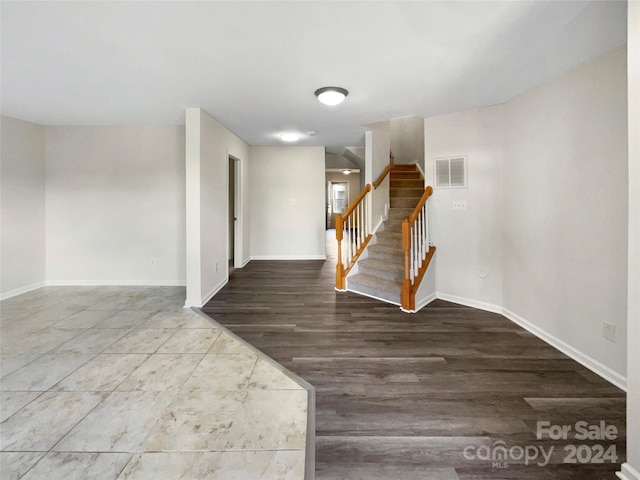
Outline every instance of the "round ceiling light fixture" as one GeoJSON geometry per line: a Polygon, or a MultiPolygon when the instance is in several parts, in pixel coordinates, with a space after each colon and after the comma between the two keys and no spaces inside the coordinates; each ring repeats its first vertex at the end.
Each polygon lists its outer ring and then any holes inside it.
{"type": "Polygon", "coordinates": [[[343,174],[347,175],[351,174],[351,170],[349,169],[343,169],[342,172],[343,174]]]}
{"type": "Polygon", "coordinates": [[[280,139],[285,142],[297,142],[300,138],[301,136],[297,133],[287,132],[289,133],[284,133],[280,135],[280,139]]]}
{"type": "Polygon", "coordinates": [[[321,103],[331,106],[337,105],[341,103],[345,99],[349,92],[345,89],[340,87],[335,87],[331,86],[329,87],[323,87],[315,91],[315,95],[321,103]]]}

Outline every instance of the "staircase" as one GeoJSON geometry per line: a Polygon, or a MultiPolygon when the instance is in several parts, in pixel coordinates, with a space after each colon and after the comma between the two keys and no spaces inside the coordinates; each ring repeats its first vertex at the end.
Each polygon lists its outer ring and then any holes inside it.
{"type": "Polygon", "coordinates": [[[348,277],[348,290],[374,297],[396,304],[401,305],[401,291],[404,274],[404,251],[402,247],[402,223],[405,217],[410,216],[418,203],[424,191],[424,179],[415,165],[395,165],[390,174],[390,207],[387,220],[374,236],[367,248],[367,257],[362,259],[358,263],[358,272],[348,277]]]}

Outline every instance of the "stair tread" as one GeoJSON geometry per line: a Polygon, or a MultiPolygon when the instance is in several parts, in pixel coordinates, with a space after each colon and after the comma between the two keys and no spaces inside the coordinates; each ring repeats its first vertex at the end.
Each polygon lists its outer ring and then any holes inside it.
{"type": "Polygon", "coordinates": [[[399,215],[409,215],[413,212],[413,208],[401,207],[393,207],[389,208],[389,215],[394,215],[392,214],[399,215]]]}
{"type": "Polygon", "coordinates": [[[367,258],[360,261],[360,264],[370,268],[379,269],[398,271],[404,272],[404,266],[400,264],[395,262],[391,262],[384,260],[376,258],[367,258]]]}
{"type": "Polygon", "coordinates": [[[390,237],[397,238],[401,239],[402,235],[400,230],[389,230],[385,229],[376,233],[376,237],[390,237]]]}
{"type": "Polygon", "coordinates": [[[367,247],[373,251],[387,251],[391,253],[400,253],[404,254],[404,251],[401,246],[396,247],[388,244],[377,243],[367,247]]]}

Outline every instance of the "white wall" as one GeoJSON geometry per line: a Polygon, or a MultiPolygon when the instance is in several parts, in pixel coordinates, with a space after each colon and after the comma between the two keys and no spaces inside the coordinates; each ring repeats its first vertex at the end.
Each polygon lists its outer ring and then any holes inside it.
{"type": "Polygon", "coordinates": [[[2,116],[0,120],[1,128],[1,150],[0,161],[1,191],[0,261],[1,265],[0,288],[0,298],[7,298],[43,286],[45,280],[45,134],[42,126],[2,116]]]}
{"type": "Polygon", "coordinates": [[[432,118],[425,121],[426,158],[428,183],[433,183],[433,158],[467,154],[469,187],[465,189],[436,189],[431,201],[432,236],[437,247],[436,280],[439,297],[494,311],[501,311],[618,385],[624,385],[626,369],[627,175],[627,115],[625,48],[619,47],[503,105],[432,118]],[[603,319],[616,325],[617,343],[602,338],[603,319]],[[467,200],[467,211],[452,211],[452,200],[467,200]],[[483,280],[477,274],[484,266],[489,276],[483,280]]]}
{"type": "Polygon", "coordinates": [[[489,107],[429,119],[425,119],[425,180],[428,185],[434,185],[434,158],[467,155],[468,188],[437,188],[429,201],[432,241],[437,247],[436,278],[439,295],[453,301],[473,301],[476,306],[493,310],[495,305],[502,305],[502,217],[503,205],[501,196],[502,182],[501,174],[504,148],[503,127],[503,107],[489,107]],[[452,203],[457,200],[466,200],[467,210],[452,210],[452,203]]]}
{"type": "Polygon", "coordinates": [[[251,204],[251,259],[325,259],[325,211],[325,154],[324,147],[251,147],[250,176],[251,204]]]}
{"type": "Polygon", "coordinates": [[[394,155],[395,164],[403,164],[416,163],[424,170],[425,143],[424,132],[424,118],[417,116],[409,116],[390,120],[390,149],[394,155]]]}
{"type": "Polygon", "coordinates": [[[244,244],[234,253],[243,259],[242,264],[248,262],[250,221],[249,200],[249,173],[248,168],[249,146],[201,108],[187,108],[186,113],[186,127],[187,249],[187,296],[186,305],[200,307],[228,282],[229,229],[228,217],[229,213],[228,196],[229,183],[228,160],[230,155],[240,161],[241,197],[238,207],[240,216],[238,230],[244,244]]]}
{"type": "Polygon", "coordinates": [[[386,219],[388,204],[389,206],[389,175],[386,176],[384,180],[377,188],[373,188],[373,182],[377,180],[379,176],[389,164],[390,160],[390,139],[389,122],[380,122],[382,123],[366,126],[369,130],[365,132],[365,184],[372,184],[371,217],[371,225],[372,229],[376,229],[382,221],[386,219]]]}
{"type": "Polygon", "coordinates": [[[640,1],[635,0],[628,4],[628,95],[629,181],[629,207],[628,312],[627,398],[626,463],[622,466],[623,478],[627,480],[640,480],[640,410],[638,406],[640,402],[640,173],[640,90],[638,86],[640,82],[640,1]]]}
{"type": "Polygon", "coordinates": [[[184,127],[46,127],[46,247],[47,281],[51,284],[106,284],[183,285],[185,281],[185,218],[184,127]]]}
{"type": "Polygon", "coordinates": [[[597,362],[622,379],[626,374],[627,205],[627,129],[626,48],[619,47],[513,100],[507,105],[508,145],[504,165],[504,307],[548,334],[597,362]],[[602,331],[604,319],[616,326],[617,342],[613,343],[603,338],[602,331]]]}

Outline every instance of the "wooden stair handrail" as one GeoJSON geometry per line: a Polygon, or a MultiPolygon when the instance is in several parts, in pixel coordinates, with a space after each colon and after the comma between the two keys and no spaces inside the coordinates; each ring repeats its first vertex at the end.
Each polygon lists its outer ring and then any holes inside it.
{"type": "Polygon", "coordinates": [[[346,211],[342,214],[337,214],[338,218],[339,217],[345,218],[349,216],[359,203],[360,203],[367,193],[371,191],[371,184],[367,184],[365,187],[356,198],[348,207],[346,211]]]}
{"type": "Polygon", "coordinates": [[[393,164],[388,164],[377,179],[373,183],[373,187],[377,189],[383,181],[384,179],[390,172],[393,168],[393,164]]]}
{"type": "Polygon", "coordinates": [[[413,213],[408,218],[409,223],[412,224],[414,223],[427,200],[433,193],[433,189],[431,186],[427,186],[424,191],[422,196],[414,209],[413,213]]]}
{"type": "MultiPolygon", "coordinates": [[[[344,237],[344,223],[363,200],[371,190],[371,184],[367,184],[360,194],[353,200],[344,213],[336,215],[336,238],[338,245],[336,271],[336,288],[339,290],[344,290],[346,277],[349,272],[356,262],[362,252],[365,248],[372,237],[371,233],[367,234],[362,241],[346,266],[343,264],[342,253],[342,249],[341,245],[344,237]]],[[[363,224],[367,222],[363,221],[363,224]]]]}
{"type": "Polygon", "coordinates": [[[427,186],[424,191],[422,196],[410,216],[405,217],[402,224],[402,247],[404,251],[404,275],[401,292],[401,304],[403,309],[410,312],[415,311],[415,296],[420,284],[435,253],[436,247],[431,245],[422,264],[414,278],[413,284],[411,283],[410,274],[410,258],[409,254],[411,247],[411,238],[410,231],[411,227],[417,219],[423,207],[429,198],[433,193],[433,187],[427,186]]]}

